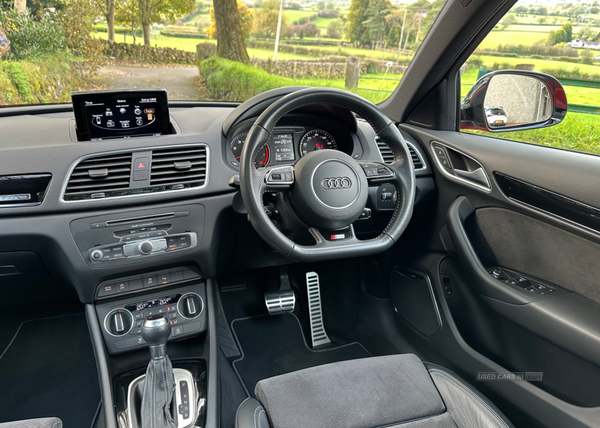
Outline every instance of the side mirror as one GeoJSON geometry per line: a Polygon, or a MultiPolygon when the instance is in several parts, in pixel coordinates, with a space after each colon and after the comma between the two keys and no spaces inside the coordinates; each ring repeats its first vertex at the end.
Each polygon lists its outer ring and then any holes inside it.
{"type": "Polygon", "coordinates": [[[500,70],[487,74],[478,80],[461,103],[461,129],[474,129],[492,132],[500,132],[535,129],[556,125],[564,119],[567,111],[567,99],[563,88],[559,81],[553,77],[542,73],[519,70],[500,70]]]}

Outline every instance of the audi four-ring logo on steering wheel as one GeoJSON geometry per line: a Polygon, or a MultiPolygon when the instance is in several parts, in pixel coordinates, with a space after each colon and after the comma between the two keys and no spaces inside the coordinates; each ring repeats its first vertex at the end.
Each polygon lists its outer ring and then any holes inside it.
{"type": "Polygon", "coordinates": [[[345,189],[350,188],[352,184],[351,180],[347,177],[334,177],[332,178],[324,178],[321,183],[322,188],[326,190],[330,190],[345,189]]]}

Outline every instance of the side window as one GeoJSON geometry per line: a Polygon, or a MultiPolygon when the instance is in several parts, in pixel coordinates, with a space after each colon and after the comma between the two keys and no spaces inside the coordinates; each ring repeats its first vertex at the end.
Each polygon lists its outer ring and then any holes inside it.
{"type": "MultiPolygon", "coordinates": [[[[464,65],[461,71],[461,94],[464,98],[478,79],[493,71],[510,69],[531,70],[551,75],[560,81],[565,91],[568,104],[567,115],[560,124],[550,127],[525,131],[491,132],[469,129],[461,123],[461,131],[543,145],[591,153],[600,154],[600,27],[600,7],[583,3],[552,2],[541,6],[520,0],[490,33],[464,65]]],[[[488,94],[490,101],[486,98],[485,112],[488,122],[499,128],[504,124],[510,124],[515,114],[508,105],[495,105],[492,95],[488,94]]],[[[505,95],[502,104],[510,104],[510,100],[505,95]]],[[[510,94],[516,98],[524,94],[510,94]]]]}

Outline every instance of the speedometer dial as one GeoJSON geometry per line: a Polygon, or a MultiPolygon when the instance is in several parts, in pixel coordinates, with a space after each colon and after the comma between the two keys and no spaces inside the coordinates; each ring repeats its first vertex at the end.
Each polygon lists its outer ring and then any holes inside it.
{"type": "Polygon", "coordinates": [[[300,150],[301,156],[303,156],[310,152],[318,150],[328,149],[332,149],[337,150],[337,144],[335,140],[332,135],[327,132],[322,130],[317,129],[307,132],[302,138],[300,144],[300,150]]]}
{"type": "MultiPolygon", "coordinates": [[[[231,149],[236,161],[240,162],[242,150],[246,138],[248,134],[246,133],[241,133],[234,137],[231,142],[231,149]]],[[[255,162],[255,167],[262,167],[266,166],[269,160],[269,150],[266,144],[258,153],[255,162]]]]}

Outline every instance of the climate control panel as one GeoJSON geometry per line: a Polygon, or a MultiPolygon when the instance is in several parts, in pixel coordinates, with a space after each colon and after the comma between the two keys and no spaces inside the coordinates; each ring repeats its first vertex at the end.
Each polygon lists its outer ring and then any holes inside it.
{"type": "Polygon", "coordinates": [[[198,241],[196,233],[190,232],[173,235],[169,235],[164,231],[158,231],[155,233],[145,233],[141,236],[126,236],[122,237],[119,243],[104,245],[90,248],[88,252],[91,261],[97,263],[162,254],[196,248],[198,241]]]}
{"type": "Polygon", "coordinates": [[[147,346],[141,335],[141,330],[144,320],[151,316],[161,314],[166,316],[172,326],[172,330],[169,342],[197,335],[206,331],[207,325],[207,318],[205,304],[205,285],[202,283],[191,286],[154,293],[137,299],[96,305],[98,319],[101,324],[107,348],[112,355],[142,348],[147,346]]]}

